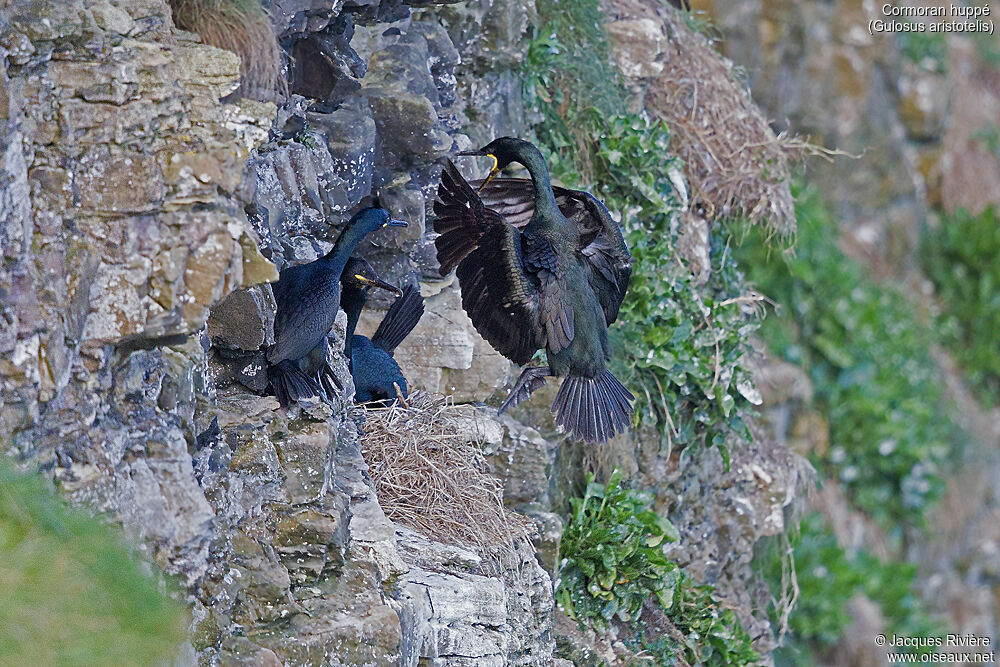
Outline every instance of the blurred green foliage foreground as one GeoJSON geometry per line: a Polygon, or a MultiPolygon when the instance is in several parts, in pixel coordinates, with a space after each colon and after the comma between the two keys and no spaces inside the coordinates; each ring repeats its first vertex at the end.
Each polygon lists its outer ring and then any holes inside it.
{"type": "Polygon", "coordinates": [[[164,596],[160,585],[131,555],[123,543],[119,531],[84,512],[67,507],[38,477],[18,474],[0,460],[0,665],[151,665],[171,663],[184,637],[188,620],[182,604],[164,596]]]}
{"type": "Polygon", "coordinates": [[[991,206],[977,216],[963,210],[944,216],[937,228],[926,234],[922,251],[923,265],[935,288],[941,308],[938,323],[945,342],[960,365],[983,404],[990,406],[1000,401],[1000,346],[996,343],[1000,328],[1000,254],[1000,212],[991,206]]]}

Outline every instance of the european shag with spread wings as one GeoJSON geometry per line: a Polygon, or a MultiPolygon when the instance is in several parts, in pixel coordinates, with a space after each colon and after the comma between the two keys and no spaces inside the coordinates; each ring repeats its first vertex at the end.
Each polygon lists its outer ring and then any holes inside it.
{"type": "Polygon", "coordinates": [[[406,381],[398,364],[393,358],[394,350],[415,327],[424,312],[424,304],[418,288],[412,285],[402,291],[381,280],[368,262],[362,259],[351,257],[342,275],[341,305],[348,317],[345,353],[349,360],[355,387],[355,401],[362,402],[392,399],[396,397],[396,384],[404,398],[408,395],[406,381]],[[398,298],[393,302],[371,339],[354,333],[370,287],[378,287],[395,292],[398,298]]]}
{"type": "Polygon", "coordinates": [[[485,182],[469,184],[448,160],[434,204],[437,254],[442,276],[455,269],[461,286],[463,306],[477,330],[496,350],[519,365],[526,365],[538,349],[545,348],[548,365],[525,367],[500,412],[526,399],[551,376],[565,377],[552,406],[559,426],[586,442],[603,442],[629,427],[634,411],[630,403],[635,397],[606,369],[612,355],[606,328],[615,321],[631,277],[631,257],[620,231],[604,204],[587,192],[552,187],[547,164],[536,146],[519,139],[503,136],[479,150],[459,154],[491,157],[495,163],[485,182]],[[526,167],[532,180],[493,177],[513,161],[526,167]]]}
{"type": "Polygon", "coordinates": [[[406,226],[406,222],[393,220],[385,209],[370,207],[360,211],[352,217],[328,254],[316,261],[282,270],[278,281],[272,285],[277,307],[274,324],[275,342],[267,351],[269,381],[282,407],[295,401],[319,395],[321,383],[305,374],[297,363],[321,343],[333,326],[340,306],[341,294],[340,281],[343,270],[359,242],[372,231],[389,226],[406,226]]]}

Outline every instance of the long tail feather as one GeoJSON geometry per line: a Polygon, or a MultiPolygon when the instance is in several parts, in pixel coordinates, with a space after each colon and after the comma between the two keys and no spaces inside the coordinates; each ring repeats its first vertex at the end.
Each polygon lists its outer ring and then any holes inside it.
{"type": "Polygon", "coordinates": [[[309,399],[319,396],[320,392],[318,385],[301,370],[293,361],[283,360],[276,365],[268,366],[268,376],[276,397],[283,408],[300,400],[309,399]]]}
{"type": "Polygon", "coordinates": [[[556,414],[556,424],[575,437],[587,442],[600,443],[608,440],[629,427],[634,410],[631,404],[635,397],[606,369],[599,377],[570,376],[565,379],[553,403],[552,411],[556,414]]]}
{"type": "Polygon", "coordinates": [[[410,285],[403,290],[403,294],[393,302],[371,339],[373,345],[385,351],[391,356],[396,348],[415,327],[424,313],[424,300],[416,286],[410,285]]]}

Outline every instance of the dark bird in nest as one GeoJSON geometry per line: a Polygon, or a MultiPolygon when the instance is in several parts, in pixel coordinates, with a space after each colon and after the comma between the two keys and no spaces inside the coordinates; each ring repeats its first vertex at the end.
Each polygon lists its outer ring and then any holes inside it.
{"type": "Polygon", "coordinates": [[[499,412],[523,401],[545,383],[545,376],[565,377],[552,406],[558,426],[586,442],[603,442],[628,428],[634,411],[630,403],[635,397],[606,369],[611,356],[607,327],[615,321],[631,277],[631,257],[620,231],[604,204],[587,192],[552,187],[547,164],[535,145],[519,139],[503,136],[479,150],[459,154],[491,157],[494,166],[485,181],[468,183],[449,160],[445,166],[435,205],[438,259],[442,276],[457,268],[463,306],[477,330],[501,354],[520,365],[526,365],[538,349],[545,348],[548,366],[526,366],[499,412]],[[495,177],[497,173],[514,161],[527,168],[532,180],[495,177]]]}
{"type": "Polygon", "coordinates": [[[406,222],[392,219],[387,210],[371,207],[360,211],[352,217],[328,254],[314,262],[285,269],[280,272],[279,279],[272,287],[277,307],[274,325],[275,343],[267,351],[269,380],[276,396],[283,407],[298,400],[320,395],[337,383],[330,369],[324,365],[316,379],[306,376],[298,363],[323,341],[335,323],[341,300],[341,275],[357,244],[371,232],[387,226],[406,226],[406,222]]]}
{"type": "Polygon", "coordinates": [[[369,263],[362,259],[351,257],[341,277],[341,305],[348,317],[345,355],[349,358],[351,371],[355,386],[355,401],[360,402],[395,399],[397,394],[396,386],[404,399],[408,396],[406,381],[399,366],[393,357],[394,350],[414,328],[424,313],[424,304],[418,288],[412,285],[401,290],[381,280],[369,263]],[[374,287],[393,291],[398,297],[390,307],[371,339],[354,333],[362,310],[366,302],[369,290],[374,287]]]}

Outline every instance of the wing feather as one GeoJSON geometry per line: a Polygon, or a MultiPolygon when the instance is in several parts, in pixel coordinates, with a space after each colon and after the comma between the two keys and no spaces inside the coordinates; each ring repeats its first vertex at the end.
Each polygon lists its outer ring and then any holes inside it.
{"type": "Polygon", "coordinates": [[[451,162],[447,161],[443,171],[434,208],[436,214],[435,229],[441,235],[435,240],[442,276],[455,269],[461,287],[463,307],[478,332],[501,354],[519,364],[526,364],[546,340],[539,321],[539,296],[536,277],[525,265],[521,232],[506,222],[501,215],[487,207],[451,162]]]}
{"type": "MultiPolygon", "coordinates": [[[[558,187],[552,187],[563,216],[579,225],[577,249],[588,268],[588,279],[599,299],[607,324],[614,323],[630,282],[632,259],[620,230],[604,204],[590,193],[558,187]]],[[[479,195],[485,207],[494,211],[510,224],[519,228],[526,226],[534,213],[534,189],[531,180],[514,178],[496,178],[487,185],[479,195]]],[[[469,188],[478,188],[482,181],[472,181],[469,188]]]]}

